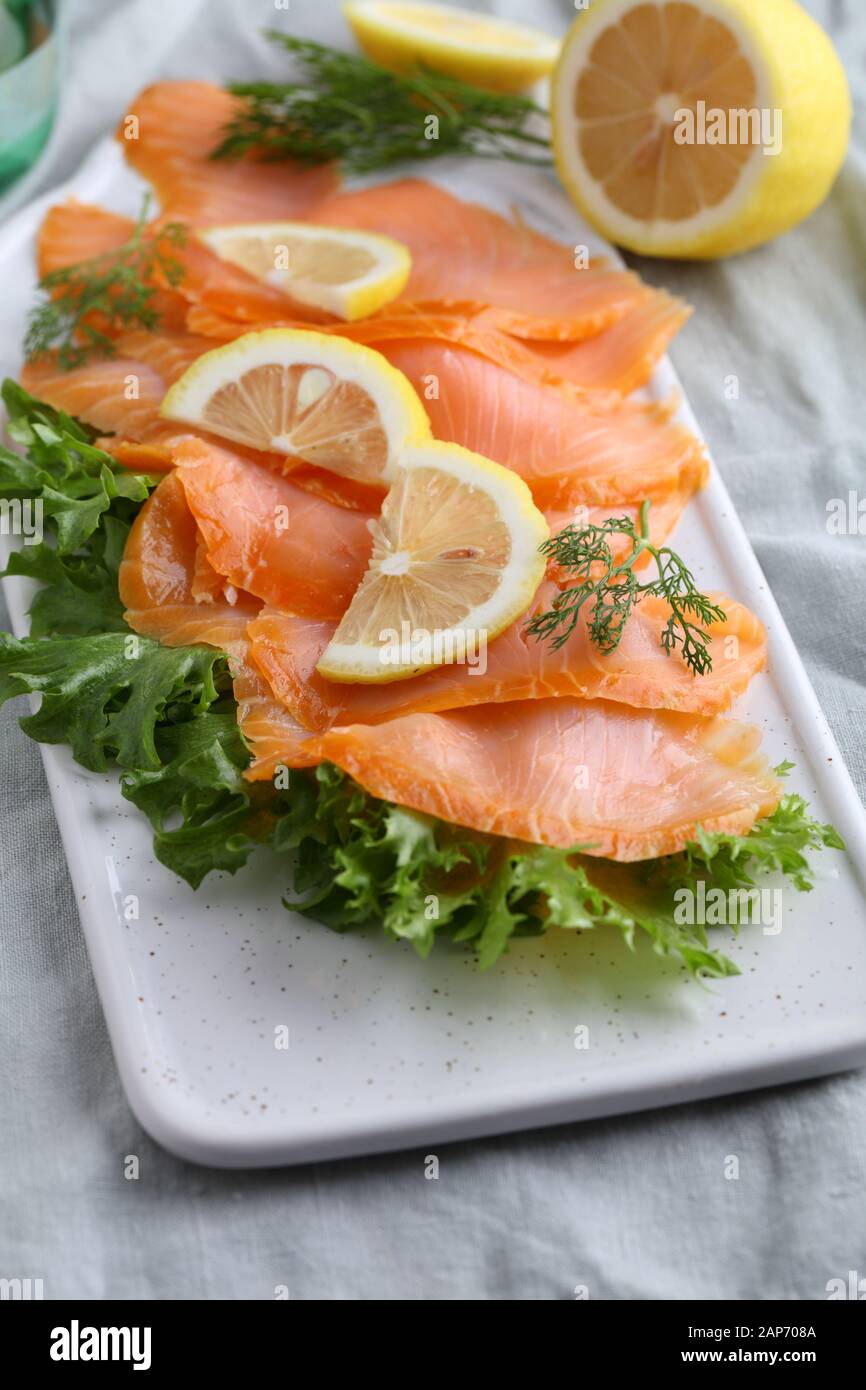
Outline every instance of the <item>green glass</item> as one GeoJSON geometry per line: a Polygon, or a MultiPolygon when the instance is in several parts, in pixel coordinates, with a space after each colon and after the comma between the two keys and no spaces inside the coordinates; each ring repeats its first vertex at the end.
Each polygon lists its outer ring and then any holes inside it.
{"type": "Polygon", "coordinates": [[[48,139],[55,118],[59,81],[58,47],[55,20],[55,4],[50,0],[0,0],[0,193],[32,166],[48,139]]]}

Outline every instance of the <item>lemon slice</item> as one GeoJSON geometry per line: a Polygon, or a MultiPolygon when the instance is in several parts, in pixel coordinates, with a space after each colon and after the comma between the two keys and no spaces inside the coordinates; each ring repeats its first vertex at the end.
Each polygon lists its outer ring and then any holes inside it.
{"type": "Polygon", "coordinates": [[[217,435],[258,450],[281,453],[362,482],[387,485],[395,475],[401,451],[408,442],[431,436],[428,417],[408,380],[374,350],[335,336],[302,330],[272,329],[249,334],[199,357],[165,395],[159,412],[164,418],[195,424],[217,435]]]}
{"type": "Polygon", "coordinates": [[[342,8],[361,48],[370,58],[392,71],[405,72],[422,66],[490,90],[511,93],[523,91],[551,70],[559,52],[559,42],[542,31],[505,20],[439,4],[396,3],[391,0],[349,0],[342,8]]]}
{"type": "Polygon", "coordinates": [[[767,241],[801,221],[824,199],[841,164],[847,145],[851,106],[844,71],[827,36],[795,0],[596,0],[569,30],[552,83],[553,143],[559,174],[580,211],[611,240],[644,254],[702,259],[739,252],[767,241]]]}
{"type": "Polygon", "coordinates": [[[480,662],[486,653],[486,644],[527,609],[542,578],[545,562],[538,549],[550,532],[525,483],[516,474],[457,445],[431,442],[408,447],[402,455],[399,473],[384,502],[380,517],[372,524],[373,546],[369,567],[318,666],[318,671],[333,682],[384,683],[410,677],[438,665],[480,662]]]}
{"type": "Polygon", "coordinates": [[[398,297],[407,283],[412,263],[408,248],[390,237],[352,229],[341,229],[294,222],[214,226],[195,233],[216,255],[288,295],[295,302],[324,310],[347,322],[365,318],[398,297]]]}

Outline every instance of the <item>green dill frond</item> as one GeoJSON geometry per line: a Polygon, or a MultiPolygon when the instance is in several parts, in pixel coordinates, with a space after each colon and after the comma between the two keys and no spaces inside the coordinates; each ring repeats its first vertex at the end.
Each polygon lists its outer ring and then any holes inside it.
{"type": "Polygon", "coordinates": [[[648,538],[649,501],[641,505],[638,527],[629,517],[612,517],[600,525],[569,526],[544,543],[541,551],[574,577],[575,583],[557,595],[549,609],[531,618],[527,630],[539,639],[551,640],[554,650],[565,644],[579,622],[584,606],[589,605],[588,631],[591,642],[603,653],[615,651],[633,609],[647,593],[664,599],[672,610],[661,634],[661,645],[668,656],[677,652],[696,675],[712,671],[708,627],[726,619],[725,611],[697,589],[693,574],[678,555],[668,547],[653,547],[648,538]],[[634,572],[636,562],[642,554],[649,554],[656,563],[656,578],[640,584],[634,572]],[[625,535],[632,547],[624,559],[618,561],[611,548],[611,538],[625,535]]]}
{"type": "Polygon", "coordinates": [[[187,231],[181,224],[167,223],[153,236],[146,231],[150,195],[145,195],[131,238],[120,247],[87,260],[49,272],[38,283],[44,297],[31,310],[24,342],[26,360],[56,349],[59,365],[66,370],[82,365],[91,355],[114,356],[113,335],[120,329],[138,327],[153,331],[161,319],[153,301],[161,284],[174,289],[185,275],[183,266],[172,254],[172,249],[184,245],[187,231]]]}
{"type": "Polygon", "coordinates": [[[246,82],[229,84],[230,92],[244,101],[240,112],[229,124],[213,158],[236,159],[252,151],[266,160],[292,159],[309,166],[337,160],[348,173],[365,173],[409,160],[424,160],[456,154],[505,159],[522,163],[551,166],[546,111],[527,97],[488,92],[461,80],[422,70],[410,75],[396,75],[367,58],[269,30],[266,35],[291,53],[301,68],[296,82],[246,82]]]}

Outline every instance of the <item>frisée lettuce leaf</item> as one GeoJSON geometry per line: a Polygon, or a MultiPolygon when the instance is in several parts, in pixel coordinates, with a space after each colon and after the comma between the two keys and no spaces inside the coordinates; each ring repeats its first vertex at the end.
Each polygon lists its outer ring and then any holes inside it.
{"type": "Polygon", "coordinates": [[[738,973],[734,964],[709,942],[705,927],[678,921],[675,893],[703,881],[706,888],[749,888],[768,867],[782,871],[801,892],[813,887],[807,851],[844,846],[834,829],[813,819],[803,798],[790,794],[747,835],[702,835],[682,853],[631,865],[594,858],[575,849],[559,849],[486,836],[371,797],[338,768],[324,764],[313,771],[292,773],[291,808],[277,821],[270,841],[275,849],[296,851],[295,896],[287,905],[340,931],[379,925],[393,938],[407,940],[425,957],[440,934],[472,946],[482,969],[492,966],[514,937],[541,934],[550,927],[581,930],[607,926],[619,930],[631,947],[643,936],[658,956],[681,962],[691,974],[718,977],[738,973]]]}
{"type": "Polygon", "coordinates": [[[41,522],[41,532],[11,554],[5,575],[31,578],[42,585],[30,609],[30,636],[67,635],[127,631],[117,588],[117,574],[131,522],[158,479],[123,469],[109,454],[93,445],[93,432],[69,416],[33,399],[23,388],[7,378],[1,391],[8,418],[7,433],[26,452],[18,453],[0,446],[0,495],[9,505],[30,506],[30,520],[41,522]]]}

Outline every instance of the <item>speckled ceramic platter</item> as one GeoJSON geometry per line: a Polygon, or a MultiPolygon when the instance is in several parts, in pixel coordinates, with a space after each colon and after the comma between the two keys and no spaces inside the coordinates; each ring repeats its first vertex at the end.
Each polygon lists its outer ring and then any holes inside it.
{"type": "MultiPolygon", "coordinates": [[[[264,853],[235,877],[218,876],[194,893],[153,861],[147,824],[120,795],[114,778],[84,773],[60,749],[44,749],[44,761],[115,1054],[131,1105],[147,1130],[170,1150],[195,1161],[228,1166],[270,1165],[417,1145],[424,1154],[453,1139],[668,1104],[827,1072],[866,1062],[866,827],[863,812],[793,646],[720,479],[716,476],[678,529],[678,548],[694,562],[703,587],[723,588],[750,604],[770,630],[771,670],[757,679],[735,712],[761,726],[770,758],[797,763],[790,785],[810,799],[817,815],[833,821],[849,843],[850,857],[825,851],[812,895],[785,894],[784,926],[776,935],[751,926],[725,945],[743,973],[704,990],[642,948],[632,955],[613,933],[557,934],[516,943],[494,970],[479,976],[470,957],[447,945],[423,963],[407,948],[372,935],[340,936],[288,913],[279,903],[286,884],[264,853]],[[128,921],[124,905],[133,894],[139,917],[128,921]],[[274,1045],[281,1027],[288,1028],[289,1048],[274,1045]]],[[[0,231],[0,355],[4,374],[18,371],[23,322],[34,288],[33,239],[47,205],[69,194],[128,213],[139,207],[141,187],[107,141],[68,185],[25,209],[0,231]]],[[[530,223],[567,241],[598,248],[552,180],[539,173],[463,163],[436,173],[446,187],[503,211],[515,204],[530,223]]],[[[15,632],[26,631],[26,588],[6,581],[15,632]]],[[[667,362],[658,371],[651,394],[666,395],[677,380],[667,362]]]]}

